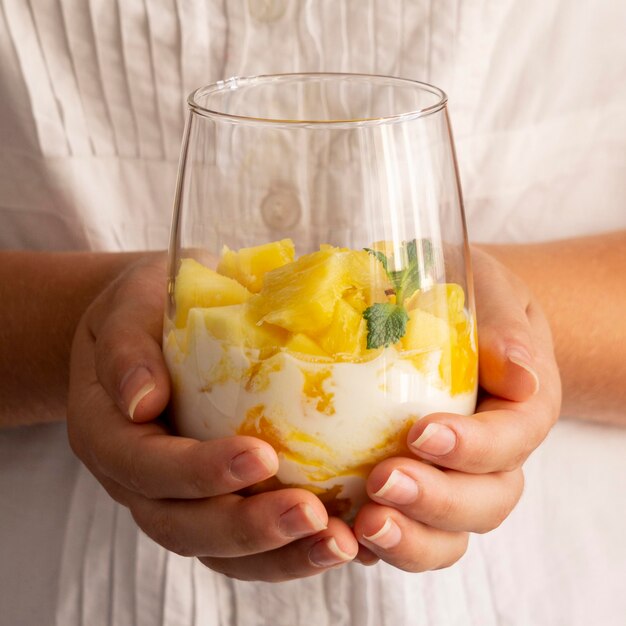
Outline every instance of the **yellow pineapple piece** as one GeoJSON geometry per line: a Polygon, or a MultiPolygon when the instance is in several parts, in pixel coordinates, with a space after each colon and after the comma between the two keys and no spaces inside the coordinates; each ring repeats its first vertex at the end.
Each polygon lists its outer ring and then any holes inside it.
{"type": "Polygon", "coordinates": [[[190,258],[182,259],[175,281],[174,292],[176,307],[175,325],[179,328],[186,326],[188,311],[194,307],[206,307],[223,306],[242,303],[251,297],[251,293],[244,287],[236,281],[220,274],[190,258]]]}
{"type": "Polygon", "coordinates": [[[450,343],[450,338],[451,330],[447,321],[424,311],[420,309],[415,309],[410,311],[405,334],[401,341],[403,349],[419,352],[425,352],[440,349],[447,350],[450,343]]]}
{"type": "Polygon", "coordinates": [[[303,333],[296,333],[291,336],[285,345],[286,349],[292,352],[315,356],[326,357],[330,356],[312,339],[303,333]]]}
{"type": "Polygon", "coordinates": [[[266,273],[262,290],[250,305],[256,310],[259,319],[282,327],[294,333],[317,334],[329,325],[333,314],[335,303],[352,284],[347,261],[350,253],[330,248],[303,256],[294,262],[266,273]]]}
{"type": "Polygon", "coordinates": [[[446,284],[436,284],[427,290],[420,290],[414,293],[406,302],[406,308],[410,310],[418,308],[428,312],[442,319],[449,320],[452,325],[465,319],[464,307],[465,305],[465,295],[463,289],[459,284],[453,283],[446,284]]]}
{"type": "Polygon", "coordinates": [[[366,322],[362,315],[344,300],[340,299],[336,303],[331,323],[325,331],[318,336],[319,345],[328,353],[334,355],[361,355],[366,349],[367,329],[366,322]]]}
{"type": "Polygon", "coordinates": [[[466,320],[452,328],[450,349],[443,351],[439,366],[439,371],[444,384],[450,388],[452,395],[470,392],[476,387],[478,372],[478,358],[475,339],[475,328],[466,320]]]}
{"type": "Polygon", "coordinates": [[[389,300],[389,295],[385,292],[390,292],[391,286],[386,272],[381,262],[374,256],[363,250],[357,251],[350,251],[347,258],[348,270],[351,276],[355,288],[361,295],[367,307],[376,302],[385,302],[389,300]]]}
{"type": "Polygon", "coordinates": [[[189,311],[188,327],[190,333],[195,333],[195,325],[204,326],[212,336],[229,344],[255,348],[279,347],[285,344],[287,333],[282,329],[266,324],[258,325],[248,309],[243,303],[221,307],[195,308],[189,311]]]}
{"type": "Polygon", "coordinates": [[[356,287],[352,287],[344,293],[343,298],[349,305],[362,314],[369,304],[362,289],[356,287]]]}
{"type": "Polygon", "coordinates": [[[237,251],[231,250],[225,245],[216,271],[236,280],[252,292],[257,293],[261,290],[264,275],[270,271],[293,261],[294,257],[294,245],[291,239],[285,239],[253,247],[242,248],[237,251]]]}

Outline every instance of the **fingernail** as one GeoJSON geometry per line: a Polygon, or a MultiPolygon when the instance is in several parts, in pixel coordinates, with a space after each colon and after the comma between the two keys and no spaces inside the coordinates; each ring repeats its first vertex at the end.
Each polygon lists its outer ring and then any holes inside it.
{"type": "Polygon", "coordinates": [[[359,547],[357,555],[353,560],[367,567],[374,565],[380,561],[380,557],[373,552],[368,548],[361,543],[359,547]]]}
{"type": "Polygon", "coordinates": [[[393,470],[384,484],[378,491],[373,494],[374,496],[385,500],[393,504],[402,505],[411,503],[416,500],[418,493],[418,486],[415,480],[403,473],[397,470],[393,470]]]}
{"type": "Polygon", "coordinates": [[[507,349],[506,354],[507,359],[530,374],[534,382],[533,396],[539,391],[540,384],[538,375],[534,369],[530,364],[532,362],[532,358],[528,351],[524,348],[517,346],[515,347],[511,347],[507,349]]]}
{"type": "Polygon", "coordinates": [[[120,395],[124,403],[128,408],[128,415],[132,421],[136,410],[140,402],[150,393],[155,389],[156,385],[151,373],[145,366],[139,366],[127,373],[123,378],[120,384],[120,395]]]}
{"type": "Polygon", "coordinates": [[[335,566],[352,560],[351,556],[340,549],[334,537],[329,537],[315,543],[309,551],[308,558],[312,565],[323,568],[335,566]]]}
{"type": "Polygon", "coordinates": [[[363,534],[363,539],[383,549],[389,549],[399,544],[402,538],[402,533],[399,527],[391,518],[387,517],[383,526],[375,533],[368,536],[363,534]]]}
{"type": "Polygon", "coordinates": [[[236,479],[243,482],[250,483],[256,482],[267,478],[275,473],[277,469],[277,463],[276,458],[263,448],[255,448],[237,454],[231,461],[229,466],[229,470],[232,476],[236,479]]]}
{"type": "Polygon", "coordinates": [[[409,445],[414,448],[423,453],[433,456],[442,456],[447,454],[453,450],[456,444],[456,434],[449,427],[436,423],[429,424],[418,438],[409,445]]]}
{"type": "Polygon", "coordinates": [[[307,536],[320,531],[326,529],[327,525],[318,517],[312,507],[307,504],[298,504],[288,510],[280,516],[279,524],[279,528],[282,533],[288,537],[297,538],[307,536]]]}

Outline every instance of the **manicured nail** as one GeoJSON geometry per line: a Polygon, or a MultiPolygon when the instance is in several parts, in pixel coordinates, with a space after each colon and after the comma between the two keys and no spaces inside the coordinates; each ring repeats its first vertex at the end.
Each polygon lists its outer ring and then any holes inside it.
{"type": "Polygon", "coordinates": [[[363,535],[363,539],[383,549],[389,549],[399,544],[402,538],[402,533],[399,527],[391,518],[387,517],[383,526],[378,531],[371,535],[363,535]]]}
{"type": "Polygon", "coordinates": [[[150,393],[155,389],[156,385],[151,372],[143,366],[138,366],[126,374],[123,378],[120,384],[120,394],[123,401],[128,408],[128,415],[132,421],[136,410],[140,402],[150,393]]]}
{"type": "Polygon", "coordinates": [[[288,510],[280,516],[279,524],[279,528],[282,533],[288,537],[297,538],[304,537],[326,529],[327,525],[318,517],[312,507],[307,504],[298,504],[288,510]]]}
{"type": "Polygon", "coordinates": [[[335,566],[352,560],[351,556],[340,549],[334,537],[329,537],[315,543],[309,551],[308,557],[311,564],[317,567],[324,568],[335,566]]]}
{"type": "Polygon", "coordinates": [[[451,452],[454,448],[456,444],[456,434],[449,427],[435,423],[431,423],[425,428],[420,437],[419,437],[409,445],[420,452],[433,456],[442,456],[451,452]]]}
{"type": "Polygon", "coordinates": [[[399,470],[393,470],[384,484],[378,491],[373,494],[374,496],[385,500],[391,503],[399,505],[403,505],[411,503],[416,500],[418,493],[418,487],[416,481],[411,478],[399,470]]]}
{"type": "Polygon", "coordinates": [[[531,365],[532,359],[528,351],[524,348],[518,346],[507,348],[506,354],[507,359],[530,374],[534,383],[533,396],[539,391],[540,384],[538,375],[531,365]]]}
{"type": "Polygon", "coordinates": [[[234,478],[245,483],[253,483],[267,478],[275,473],[277,469],[277,463],[276,458],[263,448],[254,448],[237,454],[230,462],[229,471],[234,478]]]}

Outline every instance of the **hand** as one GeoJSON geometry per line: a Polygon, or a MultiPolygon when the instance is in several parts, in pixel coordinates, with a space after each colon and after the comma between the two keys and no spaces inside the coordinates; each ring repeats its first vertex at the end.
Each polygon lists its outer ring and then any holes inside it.
{"type": "Polygon", "coordinates": [[[415,458],[388,458],[373,469],[368,479],[368,493],[373,502],[365,505],[358,514],[354,528],[355,535],[367,550],[361,550],[362,560],[371,563],[379,558],[407,571],[421,571],[445,567],[457,561],[466,551],[469,532],[484,533],[497,527],[516,505],[523,488],[522,464],[546,436],[560,413],[561,387],[548,323],[525,285],[498,262],[482,251],[473,250],[474,275],[477,310],[481,394],[475,414],[469,417],[436,412],[418,421],[408,434],[407,442],[415,458]]]}
{"type": "Polygon", "coordinates": [[[274,581],[310,576],[353,559],[359,547],[349,526],[335,518],[329,519],[321,501],[307,490],[285,489],[243,498],[234,492],[275,475],[278,467],[277,455],[269,444],[250,436],[202,442],[169,434],[166,425],[155,419],[165,410],[170,394],[169,377],[160,351],[165,292],[165,259],[152,257],[130,267],[93,302],[78,326],[72,349],[68,411],[68,435],[74,451],[114,499],[128,507],[139,526],[160,545],[182,555],[197,556],[212,569],[240,579],[274,581]]]}

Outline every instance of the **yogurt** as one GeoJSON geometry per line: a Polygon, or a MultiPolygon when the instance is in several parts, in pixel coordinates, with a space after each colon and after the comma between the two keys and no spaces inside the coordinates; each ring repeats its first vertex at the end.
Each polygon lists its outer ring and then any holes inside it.
{"type": "Polygon", "coordinates": [[[258,490],[285,486],[306,488],[319,495],[331,513],[350,520],[366,499],[365,482],[371,468],[380,461],[393,455],[409,455],[405,442],[408,429],[418,420],[429,413],[443,411],[467,415],[474,412],[477,390],[454,394],[443,384],[438,372],[441,349],[417,355],[391,347],[378,350],[360,361],[340,362],[315,358],[281,349],[268,357],[258,350],[222,341],[213,336],[202,321],[202,308],[191,308],[186,329],[166,323],[164,352],[173,382],[172,406],[173,422],[179,434],[203,440],[242,435],[259,437],[274,446],[279,458],[279,469],[275,480],[258,486],[258,490]]]}

